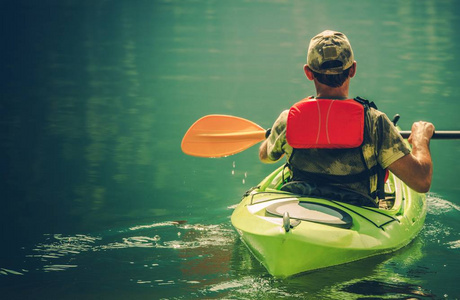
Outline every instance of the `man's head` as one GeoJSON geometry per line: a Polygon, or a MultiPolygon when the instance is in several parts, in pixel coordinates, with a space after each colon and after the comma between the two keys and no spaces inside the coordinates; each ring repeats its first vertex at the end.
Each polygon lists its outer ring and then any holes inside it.
{"type": "Polygon", "coordinates": [[[338,87],[342,85],[345,80],[349,77],[349,72],[354,63],[354,58],[352,49],[347,37],[342,33],[335,31],[327,30],[320,33],[311,39],[308,50],[307,59],[308,68],[313,72],[317,80],[322,83],[332,87],[338,87]]]}

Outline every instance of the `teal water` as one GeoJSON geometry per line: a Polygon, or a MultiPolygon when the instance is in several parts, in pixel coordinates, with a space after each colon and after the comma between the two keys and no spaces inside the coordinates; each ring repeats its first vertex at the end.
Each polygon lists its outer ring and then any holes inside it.
{"type": "Polygon", "coordinates": [[[397,113],[401,114],[400,127],[409,130],[412,122],[423,119],[433,122],[438,130],[458,130],[460,64],[458,36],[460,4],[456,0],[434,1],[373,1],[193,0],[187,1],[57,0],[35,1],[20,0],[0,3],[1,21],[0,164],[0,298],[5,299],[189,299],[197,298],[256,299],[460,299],[459,277],[460,263],[458,158],[460,141],[433,141],[431,146],[435,167],[432,189],[428,196],[428,213],[425,227],[413,243],[398,252],[283,280],[273,279],[243,245],[230,223],[230,214],[244,192],[256,184],[276,166],[260,164],[255,147],[234,156],[220,159],[208,159],[186,156],[179,150],[182,136],[193,122],[202,116],[213,113],[237,115],[268,128],[281,111],[314,91],[312,84],[305,79],[302,70],[309,38],[326,28],[346,32],[353,46],[359,70],[351,85],[351,94],[373,99],[390,117],[397,113]]]}

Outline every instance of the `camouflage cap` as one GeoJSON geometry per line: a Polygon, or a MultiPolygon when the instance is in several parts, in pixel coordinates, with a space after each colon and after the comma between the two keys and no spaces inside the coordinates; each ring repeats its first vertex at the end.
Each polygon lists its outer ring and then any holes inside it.
{"type": "Polygon", "coordinates": [[[311,39],[308,50],[307,59],[307,63],[311,70],[323,74],[339,74],[353,65],[354,59],[352,48],[347,37],[343,33],[329,30],[325,30],[311,39]]]}

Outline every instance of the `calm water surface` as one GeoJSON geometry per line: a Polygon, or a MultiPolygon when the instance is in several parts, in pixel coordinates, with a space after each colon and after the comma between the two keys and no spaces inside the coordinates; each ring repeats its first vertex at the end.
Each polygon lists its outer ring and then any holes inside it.
{"type": "Polygon", "coordinates": [[[230,216],[241,195],[276,167],[258,163],[256,146],[235,156],[219,159],[194,158],[181,154],[180,145],[183,134],[194,121],[204,115],[214,113],[242,116],[268,128],[281,111],[314,91],[312,84],[305,79],[302,70],[309,38],[326,28],[344,31],[352,42],[359,72],[352,82],[351,94],[373,99],[390,117],[399,112],[403,129],[409,129],[412,122],[422,119],[432,121],[439,130],[458,130],[460,65],[458,36],[460,5],[458,1],[375,1],[189,0],[138,1],[92,0],[34,1],[18,0],[0,4],[2,45],[1,49],[0,148],[0,239],[0,299],[180,299],[203,298],[252,299],[459,299],[460,206],[458,177],[460,141],[432,141],[435,170],[433,185],[428,197],[428,214],[424,230],[409,246],[395,253],[282,280],[272,278],[243,245],[230,223],[230,216]]]}

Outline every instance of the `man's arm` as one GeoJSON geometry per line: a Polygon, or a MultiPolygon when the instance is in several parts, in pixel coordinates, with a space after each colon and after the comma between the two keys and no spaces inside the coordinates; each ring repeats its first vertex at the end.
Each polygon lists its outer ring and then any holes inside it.
{"type": "Polygon", "coordinates": [[[268,136],[266,140],[263,141],[259,149],[259,158],[261,162],[270,164],[279,161],[285,153],[284,152],[283,147],[286,142],[286,126],[288,113],[289,111],[285,109],[279,116],[273,125],[268,136]]]}
{"type": "Polygon", "coordinates": [[[434,132],[434,125],[428,122],[420,121],[413,124],[411,134],[408,140],[412,147],[412,152],[409,154],[392,163],[388,168],[393,173],[410,187],[416,191],[422,193],[428,192],[430,188],[432,179],[433,167],[429,146],[430,140],[434,132]]]}
{"type": "Polygon", "coordinates": [[[261,162],[270,164],[273,163],[277,162],[280,159],[276,160],[272,160],[268,157],[267,146],[267,140],[264,140],[261,145],[259,149],[259,158],[261,162]]]}

